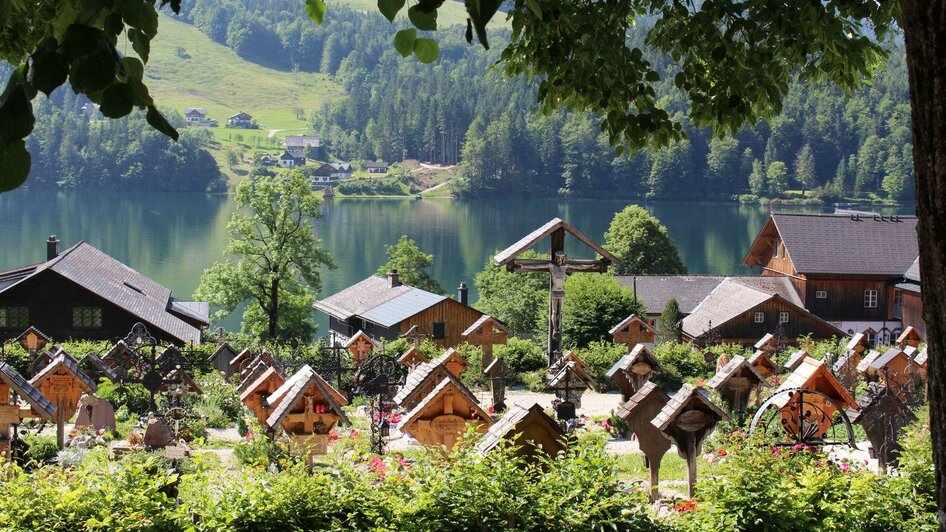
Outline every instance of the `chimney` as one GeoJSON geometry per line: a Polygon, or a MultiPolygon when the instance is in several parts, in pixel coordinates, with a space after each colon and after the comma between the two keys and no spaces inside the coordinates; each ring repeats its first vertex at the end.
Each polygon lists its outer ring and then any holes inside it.
{"type": "Polygon", "coordinates": [[[468,305],[468,288],[465,282],[461,282],[457,290],[457,301],[463,305],[468,305]]]}
{"type": "Polygon", "coordinates": [[[397,287],[402,285],[399,279],[399,274],[396,268],[388,272],[388,278],[391,288],[397,287]]]}
{"type": "Polygon", "coordinates": [[[56,237],[55,235],[50,235],[47,241],[47,261],[58,257],[59,253],[59,245],[60,241],[56,237]]]}

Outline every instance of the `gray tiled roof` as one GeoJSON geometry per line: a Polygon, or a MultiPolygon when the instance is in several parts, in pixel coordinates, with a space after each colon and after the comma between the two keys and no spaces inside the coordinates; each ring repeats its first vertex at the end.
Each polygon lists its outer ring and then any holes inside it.
{"type": "Polygon", "coordinates": [[[453,375],[441,362],[437,362],[441,357],[433,361],[420,363],[408,376],[405,382],[393,399],[394,404],[401,405],[414,394],[419,387],[430,378],[434,377],[438,370],[440,370],[440,375],[453,375]]]}
{"type": "Polygon", "coordinates": [[[405,427],[412,421],[421,414],[426,407],[443,391],[448,387],[452,387],[467,399],[473,406],[477,413],[483,420],[492,421],[491,416],[481,408],[477,399],[462,383],[451,375],[443,379],[412,409],[403,418],[399,424],[400,427],[405,427]]]}
{"type": "Polygon", "coordinates": [[[354,316],[359,316],[368,321],[386,327],[390,327],[444,300],[445,296],[431,293],[417,288],[402,284],[392,287],[387,277],[372,276],[333,295],[315,302],[314,308],[341,320],[346,320],[354,316]]]}
{"type": "Polygon", "coordinates": [[[904,277],[908,280],[913,281],[917,283],[921,283],[921,278],[919,256],[911,263],[911,264],[904,274],[904,277]]]}
{"type": "Polygon", "coordinates": [[[558,433],[560,437],[564,437],[565,434],[558,422],[549,416],[540,405],[536,403],[527,408],[519,404],[515,404],[497,421],[490,428],[476,445],[478,453],[484,454],[496,447],[500,442],[516,429],[517,425],[527,417],[530,413],[534,413],[538,415],[547,423],[550,428],[558,433]]]}
{"type": "Polygon", "coordinates": [[[96,371],[102,374],[109,379],[113,381],[117,378],[113,369],[107,364],[95,353],[89,352],[78,363],[80,369],[91,367],[92,371],[96,371]]]}
{"type": "Polygon", "coordinates": [[[797,272],[805,274],[826,273],[902,276],[907,271],[918,255],[917,218],[912,216],[898,216],[895,221],[888,216],[862,215],[855,221],[851,215],[785,213],[773,213],[772,218],[797,272]],[[878,242],[883,242],[884,252],[878,253],[878,242]]]}
{"type": "Polygon", "coordinates": [[[0,377],[12,391],[16,392],[20,397],[28,402],[39,414],[50,420],[56,413],[57,407],[34,386],[20,375],[12,366],[5,362],[0,362],[0,377]]]}
{"type": "Polygon", "coordinates": [[[851,361],[857,354],[853,349],[848,349],[837,359],[832,367],[832,369],[835,374],[839,374],[845,371],[845,369],[851,361]]]}
{"type": "Polygon", "coordinates": [[[669,401],[669,397],[662,389],[652,382],[648,381],[627,401],[615,412],[615,415],[625,420],[632,415],[635,410],[643,403],[645,399],[653,394],[660,396],[664,405],[669,401]]]}
{"type": "Polygon", "coordinates": [[[588,388],[595,389],[595,383],[587,373],[574,361],[569,361],[560,367],[556,373],[549,379],[548,388],[553,388],[564,384],[567,380],[574,389],[578,388],[574,385],[579,383],[588,388]]]}
{"type": "Polygon", "coordinates": [[[79,242],[51,260],[32,267],[30,272],[13,283],[3,283],[0,277],[0,292],[46,270],[52,271],[128,312],[149,325],[184,343],[200,343],[200,330],[192,326],[169,312],[172,299],[170,290],[85,242],[79,242]]]}
{"type": "Polygon", "coordinates": [[[900,348],[896,347],[892,347],[881,355],[873,359],[869,364],[869,368],[875,370],[879,370],[885,367],[896,358],[900,356],[906,356],[900,348]]]}
{"type": "Polygon", "coordinates": [[[682,413],[687,404],[694,398],[702,403],[714,414],[720,419],[727,419],[728,417],[725,413],[696,388],[689,384],[684,384],[655,417],[651,422],[653,425],[662,431],[666,431],[677,417],[682,413]]]}
{"type": "Polygon", "coordinates": [[[789,358],[783,366],[790,371],[794,371],[802,362],[806,358],[810,357],[809,353],[806,350],[802,349],[794,352],[789,358]]]}
{"type": "Polygon", "coordinates": [[[264,361],[260,359],[256,364],[252,366],[248,374],[237,387],[237,392],[241,393],[247,389],[252,384],[264,373],[272,367],[264,361]]]}
{"type": "Polygon", "coordinates": [[[488,320],[492,320],[493,326],[497,329],[511,335],[510,330],[501,322],[497,319],[485,314],[463,332],[461,334],[462,337],[466,337],[477,332],[488,320]]]}
{"type": "Polygon", "coordinates": [[[275,392],[268,399],[270,405],[277,400],[277,395],[281,400],[267,419],[267,425],[271,428],[277,427],[310,385],[314,384],[322,394],[334,413],[338,415],[342,423],[351,424],[342,408],[345,403],[337,400],[341,395],[308,365],[304,365],[300,370],[289,379],[275,392]]]}
{"type": "MultiPolygon", "coordinates": [[[[636,277],[636,291],[637,297],[645,307],[648,315],[657,315],[661,314],[666,304],[671,298],[675,298],[682,314],[687,315],[723,280],[724,276],[676,275],[641,275],[636,277]]],[[[632,289],[635,285],[635,276],[615,276],[615,279],[632,289]]]]}
{"type": "Polygon", "coordinates": [[[30,379],[29,383],[37,388],[56,368],[62,367],[75,376],[87,393],[94,393],[97,388],[95,382],[80,370],[74,359],[67,358],[64,354],[60,353],[44,368],[30,379]]]}
{"type": "Polygon", "coordinates": [[[738,355],[733,358],[711,378],[707,385],[711,389],[716,389],[723,385],[739,371],[743,366],[764,386],[768,386],[766,379],[762,376],[748,360],[743,357],[738,355]]]}
{"type": "Polygon", "coordinates": [[[209,325],[210,320],[209,316],[210,312],[210,306],[209,302],[193,301],[183,301],[177,300],[172,297],[171,300],[170,311],[181,314],[200,322],[205,325],[209,325]]]}
{"type": "Polygon", "coordinates": [[[860,373],[866,373],[876,359],[880,357],[881,353],[875,350],[870,350],[862,359],[858,365],[856,370],[860,373]]]}

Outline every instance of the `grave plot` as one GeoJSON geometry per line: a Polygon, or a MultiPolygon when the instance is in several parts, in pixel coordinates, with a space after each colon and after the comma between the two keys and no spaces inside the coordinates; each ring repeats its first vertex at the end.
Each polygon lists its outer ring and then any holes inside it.
{"type": "Polygon", "coordinates": [[[481,408],[476,399],[464,385],[454,378],[447,377],[440,381],[427,396],[405,415],[401,423],[401,431],[409,434],[425,447],[432,448],[440,448],[449,453],[459,438],[465,433],[467,425],[475,427],[478,432],[485,433],[493,423],[492,418],[481,408]]]}

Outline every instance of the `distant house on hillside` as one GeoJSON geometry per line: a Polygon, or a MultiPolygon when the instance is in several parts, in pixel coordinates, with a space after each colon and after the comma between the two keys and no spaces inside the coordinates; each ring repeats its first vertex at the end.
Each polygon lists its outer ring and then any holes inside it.
{"type": "Polygon", "coordinates": [[[264,154],[257,159],[261,165],[266,166],[273,166],[279,163],[279,159],[268,154],[264,154]]]}
{"type": "Polygon", "coordinates": [[[454,347],[463,342],[462,333],[483,316],[483,313],[467,305],[467,288],[462,284],[456,300],[401,283],[397,271],[389,273],[387,277],[372,276],[333,295],[315,302],[314,308],[329,315],[329,329],[347,340],[361,330],[371,338],[393,340],[406,333],[413,327],[431,336],[432,340],[441,347],[454,347]]]}
{"type": "Polygon", "coordinates": [[[171,296],[171,290],[148,278],[85,242],[80,242],[60,253],[58,240],[53,236],[46,242],[47,261],[0,272],[0,340],[14,338],[29,326],[34,326],[57,340],[75,339],[106,340],[125,336],[137,322],[145,324],[154,337],[180,345],[200,342],[202,329],[209,324],[209,305],[205,302],[180,301],[171,296]]]}
{"type": "Polygon", "coordinates": [[[388,172],[388,163],[383,161],[368,161],[366,164],[366,169],[368,173],[374,173],[383,174],[388,172]]]}
{"type": "Polygon", "coordinates": [[[352,172],[350,163],[325,163],[316,169],[313,173],[313,177],[316,178],[343,179],[351,176],[352,172]]]}
{"type": "Polygon", "coordinates": [[[201,126],[209,123],[207,112],[207,110],[203,108],[185,108],[184,111],[185,122],[189,125],[201,126]]]}
{"type": "Polygon", "coordinates": [[[304,156],[308,147],[316,151],[320,145],[320,138],[315,136],[295,135],[291,135],[283,139],[283,141],[287,151],[298,156],[304,156]]]}
{"type": "Polygon", "coordinates": [[[298,156],[288,151],[286,151],[280,156],[279,161],[279,165],[284,168],[293,168],[299,166],[304,166],[306,163],[306,158],[303,156],[298,156]]]}
{"type": "Polygon", "coordinates": [[[242,111],[228,117],[227,122],[227,126],[232,128],[249,129],[256,129],[258,128],[251,115],[250,115],[242,111]]]}

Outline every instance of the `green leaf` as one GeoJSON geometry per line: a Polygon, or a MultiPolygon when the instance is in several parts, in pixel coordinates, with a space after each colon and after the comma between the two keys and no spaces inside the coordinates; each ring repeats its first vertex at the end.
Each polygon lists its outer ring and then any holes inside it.
{"type": "Polygon", "coordinates": [[[537,0],[526,0],[527,7],[533,14],[536,18],[542,19],[542,11],[539,5],[537,0]]]}
{"type": "Polygon", "coordinates": [[[122,59],[125,67],[126,76],[130,79],[137,79],[139,80],[143,79],[144,71],[144,67],[141,61],[136,58],[127,56],[122,59]]]}
{"type": "Polygon", "coordinates": [[[467,26],[465,34],[465,38],[468,43],[472,43],[473,37],[473,29],[471,19],[467,18],[467,26]]]}
{"type": "Polygon", "coordinates": [[[426,12],[422,10],[416,5],[409,7],[408,16],[412,24],[417,28],[424,31],[435,31],[437,28],[437,11],[426,12]]]}
{"type": "Polygon", "coordinates": [[[138,29],[144,34],[150,37],[156,36],[158,25],[158,16],[156,11],[152,2],[145,0],[124,0],[122,7],[122,17],[128,25],[138,29]]]}
{"type": "Polygon", "coordinates": [[[70,78],[73,88],[78,92],[89,94],[103,89],[114,81],[117,63],[114,54],[106,48],[102,47],[75,64],[74,62],[70,78]]]}
{"type": "Polygon", "coordinates": [[[6,192],[17,188],[23,184],[28,177],[31,166],[31,157],[28,151],[24,140],[16,140],[5,145],[0,145],[0,192],[6,192]]]}
{"type": "Polygon", "coordinates": [[[411,55],[414,50],[414,44],[417,39],[415,29],[404,29],[397,32],[394,37],[394,44],[395,48],[401,56],[405,58],[411,55]]]}
{"type": "Polygon", "coordinates": [[[397,13],[405,6],[405,0],[378,0],[378,6],[379,10],[389,21],[393,22],[395,20],[397,13]]]}
{"type": "Polygon", "coordinates": [[[323,24],[324,16],[327,10],[327,6],[323,0],[306,0],[305,6],[306,12],[309,18],[318,25],[323,24]]]}
{"type": "Polygon", "coordinates": [[[18,82],[9,92],[6,100],[0,103],[0,139],[7,143],[25,138],[32,132],[35,120],[32,110],[31,103],[22,84],[18,82]]]}
{"type": "Polygon", "coordinates": [[[105,89],[103,94],[100,108],[100,112],[105,116],[111,118],[119,118],[128,115],[131,111],[133,107],[134,94],[132,89],[127,83],[115,82],[105,89]]]}
{"type": "Polygon", "coordinates": [[[178,133],[157,109],[154,105],[149,105],[147,109],[146,120],[152,127],[176,141],[180,138],[178,133]]]}
{"type": "Polygon", "coordinates": [[[132,28],[127,31],[127,35],[133,46],[134,51],[136,52],[144,63],[147,63],[150,55],[150,40],[143,33],[138,30],[132,28]]]}
{"type": "Polygon", "coordinates": [[[35,88],[49,96],[53,90],[62,85],[67,80],[69,65],[65,58],[57,52],[41,50],[31,57],[31,63],[28,73],[28,82],[35,88]]]}
{"type": "Polygon", "coordinates": [[[491,19],[495,14],[500,6],[502,0],[466,0],[465,4],[474,29],[480,42],[484,48],[489,49],[486,30],[486,26],[491,19]]]}
{"type": "Polygon", "coordinates": [[[439,53],[439,45],[435,40],[427,38],[420,38],[415,40],[413,47],[413,52],[421,63],[431,63],[437,60],[439,53]]]}

